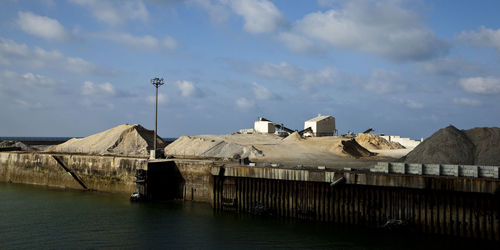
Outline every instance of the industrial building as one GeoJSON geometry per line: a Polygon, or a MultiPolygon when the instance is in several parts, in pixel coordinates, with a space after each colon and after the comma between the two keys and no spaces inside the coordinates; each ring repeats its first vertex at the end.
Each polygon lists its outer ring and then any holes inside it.
{"type": "Polygon", "coordinates": [[[307,121],[305,121],[304,125],[304,129],[311,128],[312,132],[308,132],[303,135],[307,136],[313,136],[317,137],[324,136],[334,136],[337,132],[335,125],[335,118],[331,116],[324,116],[318,115],[318,116],[307,121]]]}
{"type": "Polygon", "coordinates": [[[254,122],[254,129],[255,133],[275,133],[275,124],[270,121],[264,120],[260,120],[260,119],[254,122]]]}

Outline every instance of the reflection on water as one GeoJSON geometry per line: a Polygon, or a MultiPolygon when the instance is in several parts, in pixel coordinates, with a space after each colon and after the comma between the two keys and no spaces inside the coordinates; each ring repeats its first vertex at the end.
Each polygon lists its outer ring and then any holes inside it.
{"type": "Polygon", "coordinates": [[[36,186],[0,183],[0,249],[23,248],[55,248],[59,249],[78,248],[218,248],[238,249],[243,248],[294,248],[363,249],[420,249],[425,248],[440,249],[459,248],[478,249],[478,247],[494,248],[493,243],[476,242],[443,237],[415,235],[407,233],[383,232],[378,230],[348,227],[330,224],[232,214],[215,214],[208,204],[185,202],[130,203],[127,196],[104,193],[56,189],[36,186]]]}

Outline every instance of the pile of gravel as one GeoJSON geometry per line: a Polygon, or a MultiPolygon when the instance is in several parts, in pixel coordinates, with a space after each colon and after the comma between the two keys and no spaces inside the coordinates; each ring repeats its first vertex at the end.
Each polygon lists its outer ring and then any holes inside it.
{"type": "Polygon", "coordinates": [[[451,125],[439,130],[421,143],[412,151],[402,159],[406,162],[418,163],[462,164],[467,165],[477,164],[478,165],[500,165],[500,128],[493,127],[491,128],[475,128],[467,130],[460,130],[451,125]]]}
{"type": "Polygon", "coordinates": [[[475,146],[474,154],[475,164],[480,165],[500,165],[500,128],[494,127],[489,128],[484,127],[480,127],[463,131],[465,134],[471,141],[475,146]]]}

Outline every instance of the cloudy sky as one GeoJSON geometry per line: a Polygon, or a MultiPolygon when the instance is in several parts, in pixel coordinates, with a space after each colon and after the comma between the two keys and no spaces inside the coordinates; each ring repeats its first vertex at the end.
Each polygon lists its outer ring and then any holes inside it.
{"type": "Polygon", "coordinates": [[[339,133],[350,131],[360,132],[371,127],[380,133],[401,135],[414,138],[427,137],[436,130],[451,124],[463,129],[481,126],[500,126],[500,2],[495,0],[470,1],[340,0],[297,1],[283,0],[189,0],[183,1],[142,0],[121,1],[115,0],[22,1],[7,0],[0,3],[0,136],[86,136],[124,123],[139,124],[151,129],[154,125],[154,88],[149,82],[152,77],[163,77],[167,83],[159,89],[159,134],[164,137],[212,133],[230,133],[243,128],[250,128],[257,117],[262,116],[295,129],[302,129],[304,121],[320,114],[336,116],[339,133]]]}

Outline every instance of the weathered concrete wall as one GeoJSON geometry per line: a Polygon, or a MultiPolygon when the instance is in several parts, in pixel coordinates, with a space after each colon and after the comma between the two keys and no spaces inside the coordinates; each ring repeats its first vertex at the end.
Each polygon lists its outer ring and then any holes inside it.
{"type": "Polygon", "coordinates": [[[105,156],[79,155],[73,154],[57,154],[35,153],[13,152],[0,152],[0,181],[7,182],[31,184],[52,186],[66,188],[83,189],[56,161],[51,155],[55,155],[59,156],[66,166],[78,176],[85,184],[89,189],[101,191],[132,193],[136,190],[135,179],[135,174],[137,169],[146,169],[147,165],[147,159],[143,158],[136,158],[105,156]]]}
{"type": "Polygon", "coordinates": [[[150,198],[155,199],[161,199],[170,198],[204,202],[212,204],[213,200],[213,179],[210,171],[215,164],[213,161],[205,160],[172,159],[174,160],[160,160],[150,161],[148,165],[148,185],[150,198]]]}
{"type": "Polygon", "coordinates": [[[214,162],[210,161],[199,161],[179,160],[175,160],[175,163],[181,174],[184,180],[183,191],[183,196],[185,200],[189,200],[206,202],[212,204],[213,200],[213,179],[210,173],[211,168],[214,166],[214,162]]]}
{"type": "Polygon", "coordinates": [[[225,166],[213,166],[210,173],[215,176],[221,175],[221,169],[224,168],[222,175],[230,177],[240,177],[270,179],[279,180],[324,182],[331,183],[340,178],[345,178],[347,184],[351,184],[377,186],[407,188],[441,190],[462,192],[483,193],[492,193],[500,192],[500,179],[484,178],[456,177],[429,175],[418,175],[398,174],[394,171],[390,173],[358,171],[332,171],[310,170],[285,169],[275,168],[259,168],[244,166],[237,167],[225,166]]]}
{"type": "Polygon", "coordinates": [[[325,182],[240,177],[226,176],[222,174],[214,176],[214,209],[218,211],[233,211],[310,220],[362,225],[373,227],[380,227],[390,220],[395,220],[403,225],[393,227],[419,232],[431,233],[500,241],[500,194],[447,191],[443,189],[436,189],[431,187],[427,189],[416,189],[396,187],[349,184],[344,183],[333,186],[325,182]]]}
{"type": "Polygon", "coordinates": [[[487,178],[500,179],[500,166],[489,166],[467,165],[439,164],[425,164],[413,163],[391,162],[378,162],[374,167],[370,169],[371,172],[380,173],[388,173],[403,174],[420,175],[443,176],[463,177],[478,178],[487,178]]]}
{"type": "MultiPolygon", "coordinates": [[[[242,166],[212,166],[214,198],[213,206],[215,210],[243,212],[351,224],[357,224],[378,227],[390,220],[401,221],[407,229],[423,232],[500,241],[500,180],[495,178],[486,178],[439,176],[427,168],[432,173],[428,175],[412,175],[404,174],[404,166],[394,165],[389,168],[390,173],[359,171],[326,171],[298,169],[260,168],[242,166]]],[[[436,170],[453,170],[451,166],[436,170]]]]}

